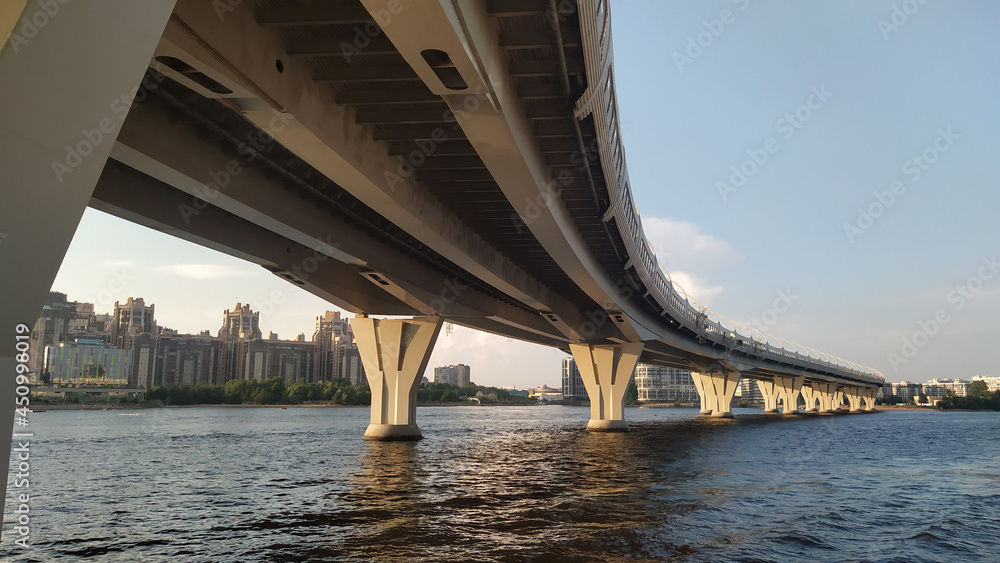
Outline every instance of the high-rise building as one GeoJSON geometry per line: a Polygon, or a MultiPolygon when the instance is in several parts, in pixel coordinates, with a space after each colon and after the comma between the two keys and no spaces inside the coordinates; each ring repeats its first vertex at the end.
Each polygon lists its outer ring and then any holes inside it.
{"type": "Polygon", "coordinates": [[[462,386],[470,384],[471,372],[470,366],[463,364],[454,365],[435,367],[434,372],[434,383],[448,383],[453,385],[462,386]]]}
{"type": "Polygon", "coordinates": [[[159,341],[159,337],[148,333],[144,333],[133,338],[131,352],[132,363],[130,380],[130,384],[135,388],[148,389],[162,384],[162,376],[157,383],[157,364],[159,341]]]}
{"type": "Polygon", "coordinates": [[[223,384],[231,380],[244,378],[246,372],[247,348],[250,341],[262,339],[262,335],[259,325],[259,313],[252,310],[249,304],[237,303],[233,310],[225,310],[223,324],[218,333],[220,341],[220,369],[217,384],[223,384]]]}
{"type": "MultiPolygon", "coordinates": [[[[31,348],[39,353],[29,359],[41,380],[47,373],[62,381],[115,381],[122,379],[132,386],[146,389],[161,385],[196,384],[220,385],[234,379],[267,379],[281,376],[287,383],[323,381],[341,377],[356,385],[367,385],[362,361],[349,322],[338,312],[328,311],[317,319],[317,329],[311,342],[302,333],[289,341],[281,340],[272,331],[263,339],[258,314],[247,304],[237,303],[235,309],[223,311],[223,324],[215,337],[207,330],[196,334],[179,334],[177,330],[156,326],[153,305],[147,306],[141,297],[115,303],[115,314],[96,314],[92,304],[69,302],[65,294],[51,293],[33,331],[31,348]],[[47,369],[45,348],[50,347],[47,369]],[[114,343],[126,344],[128,348],[120,349],[114,343]]],[[[456,377],[460,383],[469,380],[468,366],[449,366],[458,369],[456,377]]]]}
{"type": "Polygon", "coordinates": [[[180,335],[175,333],[171,335],[160,334],[157,356],[157,385],[196,384],[214,384],[216,371],[219,359],[220,339],[205,335],[180,335]]]}
{"type": "Polygon", "coordinates": [[[562,393],[565,400],[587,400],[589,397],[574,358],[571,357],[562,359],[562,393]]]}
{"type": "Polygon", "coordinates": [[[326,381],[340,378],[351,379],[343,374],[343,347],[349,345],[353,342],[353,334],[348,320],[341,317],[340,311],[326,311],[323,316],[316,317],[316,329],[313,335],[313,341],[316,345],[317,355],[314,381],[326,381]]]}
{"type": "Polygon", "coordinates": [[[699,401],[699,396],[689,371],[647,364],[638,363],[635,370],[635,378],[639,401],[699,401]]]}
{"type": "Polygon", "coordinates": [[[110,332],[112,346],[123,349],[131,349],[132,338],[143,333],[157,334],[154,315],[154,304],[146,306],[143,299],[129,297],[125,303],[115,302],[112,324],[110,332]]]}
{"type": "Polygon", "coordinates": [[[312,342],[286,341],[257,339],[246,342],[243,378],[248,380],[253,379],[259,381],[276,377],[281,377],[287,383],[294,383],[300,380],[307,382],[313,372],[316,353],[316,345],[312,342]]]}
{"type": "Polygon", "coordinates": [[[76,313],[76,302],[67,302],[66,293],[50,292],[45,301],[39,317],[34,325],[29,342],[29,360],[28,365],[30,370],[41,376],[45,369],[45,349],[49,346],[57,346],[61,343],[69,341],[69,335],[76,313]]]}
{"type": "Polygon", "coordinates": [[[348,344],[338,344],[338,349],[340,353],[340,377],[349,381],[353,385],[368,385],[367,379],[359,350],[356,343],[350,343],[348,344]]]}

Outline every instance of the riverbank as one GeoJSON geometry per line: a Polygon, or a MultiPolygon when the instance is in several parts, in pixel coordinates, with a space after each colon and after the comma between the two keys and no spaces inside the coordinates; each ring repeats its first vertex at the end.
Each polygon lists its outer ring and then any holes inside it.
{"type": "MultiPolygon", "coordinates": [[[[38,404],[33,412],[43,412],[49,410],[82,410],[93,411],[116,410],[138,410],[164,408],[178,409],[189,408],[264,408],[279,409],[302,408],[361,408],[368,409],[371,405],[344,405],[325,403],[299,404],[235,404],[203,404],[181,405],[143,404],[38,404]]],[[[542,403],[497,403],[493,402],[481,404],[473,401],[465,402],[418,402],[417,407],[469,407],[518,406],[538,406],[542,403]]]]}

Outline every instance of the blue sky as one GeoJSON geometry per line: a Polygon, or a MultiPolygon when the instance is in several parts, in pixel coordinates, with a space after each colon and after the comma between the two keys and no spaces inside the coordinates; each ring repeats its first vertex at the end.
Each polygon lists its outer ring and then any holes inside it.
{"type": "MultiPolygon", "coordinates": [[[[617,92],[632,188],[648,234],[662,265],[691,293],[728,319],[755,323],[773,334],[880,369],[890,381],[997,374],[996,359],[990,352],[1000,333],[996,320],[1000,302],[998,202],[1000,112],[993,107],[998,91],[1000,3],[982,2],[772,2],[721,0],[685,3],[631,0],[612,4],[617,92]]],[[[53,288],[109,311],[115,300],[137,295],[155,303],[160,324],[184,331],[218,330],[222,311],[240,301],[274,309],[262,317],[261,326],[287,339],[302,331],[311,336],[314,320],[328,305],[253,266],[88,209],[53,288]]],[[[473,380],[483,384],[558,385],[560,352],[457,328],[454,335],[440,338],[430,365],[463,362],[473,366],[473,380]]]]}

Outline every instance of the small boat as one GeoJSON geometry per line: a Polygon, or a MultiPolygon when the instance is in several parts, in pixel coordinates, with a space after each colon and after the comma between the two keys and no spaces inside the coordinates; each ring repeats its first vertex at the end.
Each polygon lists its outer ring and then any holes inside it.
{"type": "Polygon", "coordinates": [[[282,406],[281,408],[280,406],[280,410],[287,410],[287,407],[282,406]]]}

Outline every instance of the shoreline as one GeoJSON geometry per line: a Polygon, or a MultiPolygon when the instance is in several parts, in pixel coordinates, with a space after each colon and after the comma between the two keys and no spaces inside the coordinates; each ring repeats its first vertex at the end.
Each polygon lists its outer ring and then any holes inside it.
{"type": "MultiPolygon", "coordinates": [[[[173,405],[137,404],[128,405],[114,404],[103,405],[97,404],[47,404],[39,403],[33,406],[32,412],[55,410],[82,410],[91,411],[124,410],[169,409],[194,408],[269,408],[285,409],[296,408],[361,408],[368,409],[371,405],[343,405],[324,403],[302,404],[265,404],[261,405],[249,403],[245,404],[207,404],[173,405]]],[[[465,402],[461,403],[418,403],[416,407],[482,407],[505,406],[538,406],[538,404],[500,403],[483,405],[473,402],[465,402]]]]}

